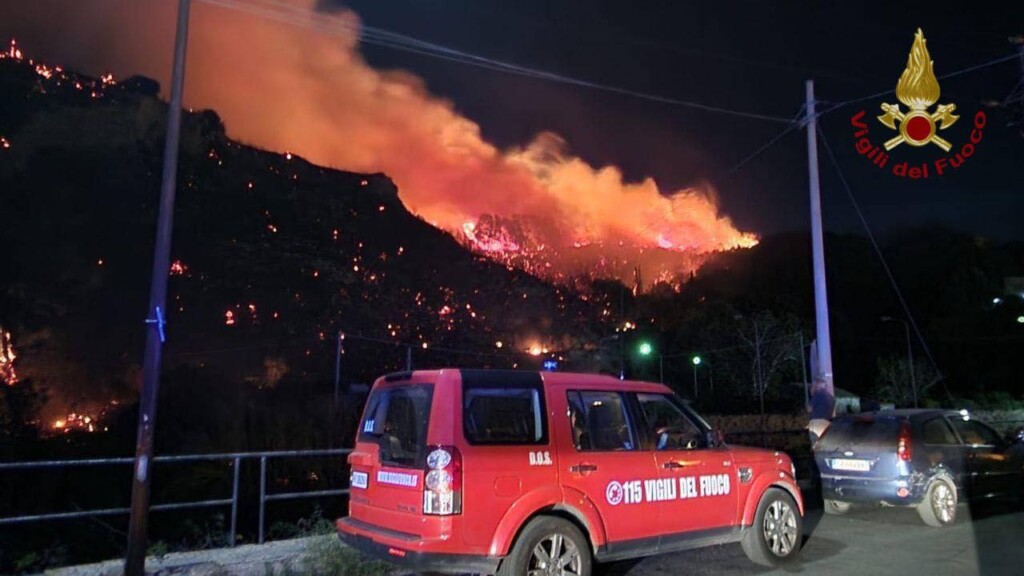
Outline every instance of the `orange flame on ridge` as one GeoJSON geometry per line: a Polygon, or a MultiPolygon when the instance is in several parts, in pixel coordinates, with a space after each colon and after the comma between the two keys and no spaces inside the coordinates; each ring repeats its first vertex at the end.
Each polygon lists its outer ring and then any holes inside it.
{"type": "MultiPolygon", "coordinates": [[[[616,166],[596,167],[568,153],[564,139],[546,132],[522,146],[502,151],[482,137],[480,126],[458,113],[452,103],[430,93],[420,78],[401,70],[376,70],[366,63],[359,51],[359,16],[348,10],[330,15],[345,27],[334,27],[328,35],[314,32],[328,21],[323,14],[288,13],[293,25],[201,3],[193,9],[186,88],[187,106],[213,108],[223,117],[232,137],[264,147],[302,156],[312,162],[358,172],[386,172],[396,183],[407,208],[480,252],[553,279],[590,269],[625,279],[641,264],[649,278],[691,270],[697,255],[756,244],[756,236],[738,231],[729,219],[719,214],[715,192],[709,188],[662,191],[652,179],[627,183],[616,166]]],[[[101,55],[106,60],[92,65],[124,76],[140,72],[161,79],[166,90],[170,40],[173,36],[173,3],[111,0],[87,16],[51,9],[57,0],[38,0],[39,8],[19,8],[46,21],[47,27],[64,26],[77,38],[101,36],[115,30],[135,30],[132,36],[119,39],[118,51],[101,55]],[[124,5],[125,10],[111,9],[110,4],[124,5]]],[[[312,11],[315,0],[291,0],[289,4],[312,11]]]]}

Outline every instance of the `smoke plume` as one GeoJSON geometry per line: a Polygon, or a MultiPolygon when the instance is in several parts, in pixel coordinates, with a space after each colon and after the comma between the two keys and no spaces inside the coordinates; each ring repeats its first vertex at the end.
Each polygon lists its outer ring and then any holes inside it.
{"type": "MultiPolygon", "coordinates": [[[[286,6],[307,11],[290,13],[288,23],[237,9],[242,2],[226,0],[227,6],[193,1],[185,98],[188,107],[216,109],[233,138],[265,148],[296,153],[318,164],[359,172],[385,172],[396,182],[404,205],[427,221],[447,230],[477,250],[543,273],[536,260],[563,276],[596,269],[604,260],[606,272],[623,278],[652,257],[657,262],[643,272],[650,279],[691,270],[695,254],[754,244],[754,236],[739,232],[726,217],[720,216],[712,189],[660,190],[652,179],[626,183],[619,168],[593,166],[569,153],[567,143],[557,135],[544,132],[520,147],[502,151],[483,139],[479,125],[459,114],[451,102],[431,94],[419,77],[401,70],[378,70],[369,66],[359,52],[359,17],[351,11],[315,12],[313,0],[291,0],[286,6]],[[609,250],[614,251],[616,265],[607,265],[609,250]],[[339,20],[347,26],[329,25],[327,17],[339,20]]],[[[21,44],[38,56],[64,57],[62,64],[96,74],[112,71],[119,77],[141,73],[158,79],[167,91],[177,3],[160,0],[93,0],[72,5],[56,0],[40,0],[6,8],[17,27],[0,32],[18,35],[21,44]]]]}

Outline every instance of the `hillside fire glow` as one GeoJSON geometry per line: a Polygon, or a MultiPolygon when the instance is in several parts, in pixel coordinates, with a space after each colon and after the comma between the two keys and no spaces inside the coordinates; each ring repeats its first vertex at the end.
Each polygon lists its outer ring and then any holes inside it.
{"type": "MultiPolygon", "coordinates": [[[[580,276],[611,276],[634,282],[642,269],[644,284],[684,276],[696,268],[708,253],[755,245],[757,237],[740,231],[718,211],[715,192],[708,187],[665,191],[652,179],[629,183],[615,166],[596,167],[569,153],[569,144],[556,134],[543,132],[524,145],[502,150],[484,139],[479,125],[459,113],[451,102],[431,94],[421,79],[402,70],[377,70],[367,64],[359,50],[359,18],[352,11],[316,12],[314,0],[293,0],[289,2],[257,2],[260,14],[201,3],[195,7],[191,27],[187,105],[215,109],[224,119],[231,136],[321,164],[359,172],[384,172],[396,182],[402,202],[414,213],[452,234],[468,247],[512,267],[557,280],[580,276]]],[[[165,41],[172,35],[174,3],[113,1],[131,9],[87,7],[58,23],[52,17],[65,11],[46,9],[53,2],[44,0],[39,9],[23,8],[30,16],[47,17],[50,28],[72,27],[98,37],[117,29],[149,30],[132,36],[132,48],[95,55],[96,73],[112,67],[120,75],[141,73],[158,78],[167,87],[165,41]]]]}
{"type": "Polygon", "coordinates": [[[18,378],[13,362],[17,359],[11,339],[11,333],[4,330],[0,325],[0,384],[5,384],[11,386],[16,385],[18,378]]]}

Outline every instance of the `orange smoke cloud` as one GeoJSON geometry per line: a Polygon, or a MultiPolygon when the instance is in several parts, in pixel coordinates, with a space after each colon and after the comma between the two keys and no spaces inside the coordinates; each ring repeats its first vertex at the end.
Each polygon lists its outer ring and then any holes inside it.
{"type": "MultiPolygon", "coordinates": [[[[642,263],[649,278],[692,270],[692,255],[755,244],[757,239],[736,229],[728,218],[719,215],[715,195],[709,188],[662,192],[652,179],[628,184],[617,167],[597,168],[568,153],[566,143],[554,133],[539,134],[529,145],[502,151],[483,139],[477,124],[459,114],[450,101],[431,95],[418,77],[404,71],[372,69],[359,54],[357,15],[348,10],[327,15],[313,12],[314,0],[292,0],[287,23],[227,7],[193,2],[186,86],[186,105],[217,110],[234,138],[274,150],[295,152],[316,163],[357,172],[386,172],[395,182],[408,209],[478,249],[542,274],[546,269],[564,275],[599,269],[621,278],[642,263]]],[[[121,77],[140,72],[160,79],[166,90],[176,2],[104,0],[91,9],[94,16],[26,7],[49,26],[70,26],[69,35],[83,45],[90,34],[100,39],[96,46],[93,67],[112,69],[121,77]]],[[[55,6],[52,0],[33,4],[55,6]]]]}

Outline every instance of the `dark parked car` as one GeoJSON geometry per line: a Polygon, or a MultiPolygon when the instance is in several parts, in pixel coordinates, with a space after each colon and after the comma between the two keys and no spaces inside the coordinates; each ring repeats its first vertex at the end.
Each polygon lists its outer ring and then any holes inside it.
{"type": "Polygon", "coordinates": [[[825,512],[832,514],[844,514],[853,505],[915,506],[924,522],[930,526],[943,527],[955,523],[957,504],[965,500],[997,497],[1024,498],[1024,443],[1015,435],[1004,437],[989,426],[974,419],[965,411],[914,409],[875,412],[837,417],[815,446],[815,456],[821,475],[825,512]]]}

